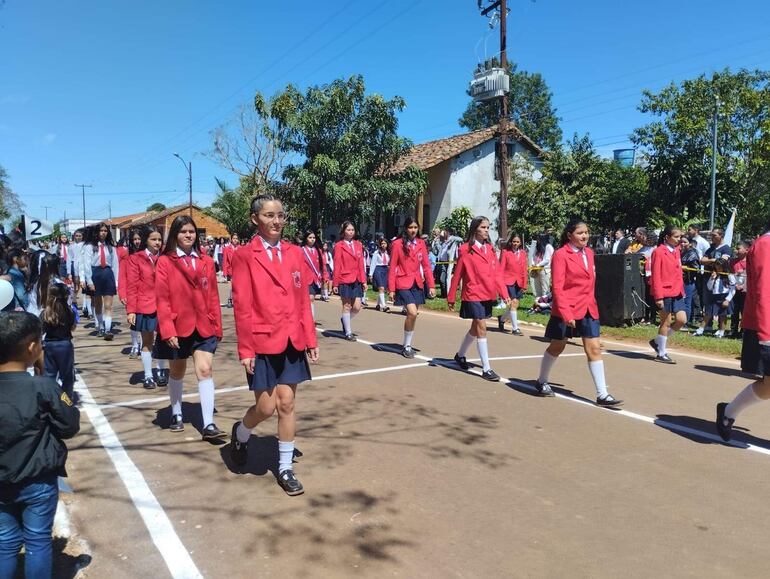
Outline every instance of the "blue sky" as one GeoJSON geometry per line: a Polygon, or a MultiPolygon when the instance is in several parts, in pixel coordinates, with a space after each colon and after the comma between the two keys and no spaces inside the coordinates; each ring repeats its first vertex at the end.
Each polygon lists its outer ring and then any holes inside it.
{"type": "MultiPolygon", "coordinates": [[[[456,122],[469,100],[465,92],[474,64],[497,51],[498,35],[478,13],[475,0],[326,1],[289,3],[250,1],[138,0],[128,3],[105,0],[8,0],[0,6],[0,160],[29,214],[56,220],[64,215],[83,216],[77,183],[93,184],[87,191],[87,218],[99,218],[141,211],[152,202],[183,203],[186,198],[186,173],[174,152],[193,162],[195,202],[206,206],[214,198],[216,175],[234,184],[237,179],[204,156],[211,147],[211,131],[231,118],[239,105],[250,102],[255,89],[271,95],[290,82],[303,87],[358,73],[365,75],[368,91],[405,97],[408,107],[400,117],[400,132],[417,143],[461,132],[456,122]]],[[[723,68],[770,68],[770,3],[758,0],[728,3],[706,0],[585,1],[551,0],[510,0],[508,56],[526,70],[541,72],[550,86],[565,136],[589,132],[603,155],[627,144],[628,133],[648,119],[636,111],[642,89],[659,89],[665,84],[723,68]]]]}

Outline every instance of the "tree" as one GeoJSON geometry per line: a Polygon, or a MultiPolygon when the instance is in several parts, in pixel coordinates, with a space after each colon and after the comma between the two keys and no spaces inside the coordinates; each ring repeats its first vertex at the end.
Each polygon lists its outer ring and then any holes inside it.
{"type": "Polygon", "coordinates": [[[166,207],[163,203],[157,202],[149,206],[146,210],[148,212],[158,212],[163,211],[167,208],[166,207]]]}
{"type": "Polygon", "coordinates": [[[460,206],[453,209],[449,216],[436,222],[434,227],[438,229],[451,229],[458,236],[464,239],[467,237],[469,225],[474,216],[469,208],[464,206],[460,206]]]}
{"type": "Polygon", "coordinates": [[[0,164],[0,221],[4,221],[8,219],[13,215],[21,211],[22,205],[17,195],[10,187],[8,183],[8,175],[4,168],[0,164]]]}
{"type": "Polygon", "coordinates": [[[240,186],[234,189],[227,186],[223,180],[216,179],[219,191],[210,208],[205,211],[223,223],[231,234],[236,233],[242,238],[250,237],[253,227],[250,221],[250,205],[252,197],[251,190],[245,190],[240,186]]]}
{"type": "MultiPolygon", "coordinates": [[[[510,91],[508,95],[508,104],[509,116],[522,132],[545,150],[555,150],[559,148],[562,137],[559,121],[551,101],[552,95],[543,77],[538,73],[531,73],[518,69],[516,63],[510,62],[508,72],[510,80],[510,91]]],[[[481,102],[471,101],[459,121],[460,126],[472,131],[496,125],[499,121],[500,115],[499,99],[493,101],[481,102]]],[[[499,66],[498,59],[492,59],[477,67],[477,71],[499,66]]]]}
{"type": "Polygon", "coordinates": [[[708,215],[712,148],[712,121],[717,97],[720,103],[718,126],[716,223],[721,225],[725,223],[733,207],[739,207],[737,229],[745,233],[758,233],[770,212],[770,85],[770,72],[742,69],[735,73],[725,69],[709,78],[704,75],[685,81],[678,85],[673,83],[656,94],[645,90],[639,109],[657,118],[635,131],[631,140],[641,148],[647,164],[651,195],[656,205],[667,214],[708,215]]]}
{"type": "Polygon", "coordinates": [[[414,207],[417,197],[427,188],[427,179],[424,173],[412,167],[393,176],[390,170],[401,156],[409,150],[412,142],[397,135],[398,122],[396,116],[406,105],[401,96],[388,100],[377,94],[367,95],[363,76],[353,76],[348,79],[338,79],[326,85],[309,87],[304,93],[291,85],[272,99],[270,113],[287,132],[283,149],[300,157],[301,161],[287,165],[283,175],[287,182],[286,191],[293,215],[303,214],[313,229],[348,218],[358,221],[370,220],[380,211],[398,211],[414,207]]]}

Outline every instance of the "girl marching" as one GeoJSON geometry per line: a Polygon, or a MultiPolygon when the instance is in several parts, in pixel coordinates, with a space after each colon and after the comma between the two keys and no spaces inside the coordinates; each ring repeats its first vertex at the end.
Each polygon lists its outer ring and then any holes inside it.
{"type": "Polygon", "coordinates": [[[308,288],[311,299],[311,309],[314,320],[315,314],[314,302],[319,295],[322,295],[323,286],[328,279],[326,272],[326,266],[323,253],[317,246],[317,237],[314,231],[306,231],[302,241],[302,251],[304,255],[304,266],[303,275],[304,279],[308,281],[308,288]]]}
{"type": "Polygon", "coordinates": [[[356,230],[351,221],[344,221],[340,230],[340,240],[334,247],[334,259],[333,292],[340,295],[342,303],[342,311],[341,322],[345,339],[349,341],[357,341],[352,331],[352,319],[361,311],[361,299],[367,290],[366,275],[364,264],[363,248],[360,242],[354,239],[356,230]]]}
{"type": "Polygon", "coordinates": [[[466,359],[466,354],[472,343],[476,342],[483,369],[482,378],[491,381],[500,381],[499,376],[490,368],[486,332],[486,319],[491,317],[493,306],[499,296],[504,296],[505,305],[510,305],[510,299],[502,278],[500,266],[493,247],[489,240],[489,221],[486,217],[478,216],[471,221],[467,242],[461,245],[447,298],[449,310],[453,312],[458,286],[462,281],[462,301],[459,317],[472,320],[471,327],[454,358],[455,362],[465,371],[470,367],[466,359]]]}
{"type": "MultiPolygon", "coordinates": [[[[126,265],[128,257],[140,250],[142,242],[141,233],[137,230],[130,230],[129,235],[129,243],[127,253],[120,251],[121,247],[118,247],[119,260],[120,270],[118,286],[118,296],[122,304],[126,307],[127,301],[126,291],[127,285],[127,281],[126,277],[128,272],[126,265]]],[[[139,356],[139,352],[142,347],[141,334],[137,329],[133,322],[129,321],[132,345],[129,354],[129,359],[135,359],[139,356]]]]}
{"type": "Polygon", "coordinates": [[[236,254],[233,271],[234,312],[239,358],[250,378],[250,389],[254,392],[255,402],[232,428],[230,452],[233,462],[240,467],[246,464],[248,443],[253,429],[261,422],[278,412],[278,483],[288,495],[299,495],[305,490],[293,472],[294,441],[296,428],[295,401],[297,384],[311,379],[308,358],[315,363],[318,359],[317,339],[307,287],[309,280],[304,276],[306,258],[299,247],[280,240],[286,217],[282,202],[271,195],[260,195],[251,202],[251,220],[257,227],[258,233],[247,246],[236,254]]]}
{"type": "Polygon", "coordinates": [[[378,248],[372,255],[369,271],[369,276],[373,287],[378,289],[378,299],[376,309],[378,311],[388,312],[390,308],[386,305],[385,292],[388,285],[389,266],[390,262],[389,243],[385,237],[379,239],[378,244],[378,248]]]}
{"type": "Polygon", "coordinates": [[[125,262],[126,278],[126,307],[128,323],[141,335],[141,357],[144,373],[144,389],[153,389],[157,386],[164,387],[168,385],[167,360],[158,360],[158,380],[154,379],[152,369],[152,346],[155,340],[155,334],[157,327],[156,284],[156,268],[163,239],[155,226],[148,226],[141,232],[139,251],[133,253],[125,262]]]}
{"type": "Polygon", "coordinates": [[[180,432],[184,430],[182,411],[183,382],[188,358],[192,357],[197,378],[201,404],[203,440],[210,440],[227,437],[213,422],[215,387],[212,374],[213,357],[222,334],[221,312],[214,263],[207,255],[201,255],[197,249],[197,228],[192,218],[186,214],[175,217],[170,228],[164,252],[157,261],[155,276],[158,334],[153,353],[153,358],[170,360],[170,376],[168,384],[172,416],[170,426],[170,432],[180,432]]]}
{"type": "Polygon", "coordinates": [[[583,220],[573,218],[567,225],[562,235],[560,248],[554,252],[551,265],[553,302],[551,316],[544,334],[551,342],[544,354],[536,387],[538,394],[542,396],[555,396],[548,382],[550,371],[570,338],[581,337],[588,362],[589,369],[597,392],[596,405],[610,407],[619,405],[623,402],[614,398],[607,391],[599,338],[600,334],[599,314],[595,296],[595,282],[594,253],[587,246],[589,235],[588,227],[583,220]]]}
{"type": "Polygon", "coordinates": [[[97,327],[98,337],[103,337],[107,341],[114,339],[111,331],[113,299],[117,291],[117,284],[119,277],[119,264],[118,255],[109,229],[106,224],[100,223],[92,231],[92,237],[84,244],[83,257],[83,265],[85,281],[88,288],[92,295],[92,301],[97,327]]]}
{"type": "MultiPolygon", "coordinates": [[[[521,236],[512,233],[502,250],[500,257],[503,281],[507,288],[507,294],[511,301],[506,314],[511,320],[513,335],[521,336],[523,335],[518,325],[517,312],[519,301],[527,288],[528,268],[528,256],[522,248],[521,236]]],[[[498,326],[500,331],[504,332],[505,320],[503,316],[498,316],[498,326]]]]}
{"type": "Polygon", "coordinates": [[[651,258],[651,293],[661,317],[658,333],[649,343],[656,353],[656,361],[668,364],[676,364],[667,354],[667,340],[669,336],[683,327],[687,320],[684,282],[679,245],[682,237],[682,230],[669,225],[661,233],[658,246],[653,252],[651,258]]]}
{"type": "Polygon", "coordinates": [[[414,358],[415,354],[411,344],[413,338],[419,305],[425,303],[424,285],[428,286],[430,298],[435,297],[435,286],[428,255],[428,250],[424,241],[418,237],[419,225],[415,219],[408,217],[405,222],[402,238],[393,244],[392,259],[388,274],[388,286],[390,297],[396,306],[406,307],[407,315],[404,325],[404,339],[401,353],[406,358],[414,358]]]}

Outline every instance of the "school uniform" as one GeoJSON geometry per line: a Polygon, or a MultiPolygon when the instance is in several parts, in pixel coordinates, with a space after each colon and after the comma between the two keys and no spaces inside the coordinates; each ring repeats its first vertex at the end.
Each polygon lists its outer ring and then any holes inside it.
{"type": "Polygon", "coordinates": [[[86,285],[94,285],[94,296],[114,296],[117,292],[117,286],[119,275],[119,258],[115,247],[98,241],[96,245],[90,243],[84,246],[83,257],[83,268],[86,285]]]}
{"type": "Polygon", "coordinates": [[[599,313],[595,295],[595,280],[594,253],[589,247],[579,250],[569,243],[554,252],[551,265],[552,279],[552,313],[545,332],[545,337],[554,340],[562,340],[576,337],[591,338],[598,338],[600,334],[599,313]],[[566,324],[573,319],[577,325],[574,329],[566,324]]]}
{"type": "Polygon", "coordinates": [[[514,250],[503,249],[500,257],[503,281],[507,288],[508,296],[512,299],[521,299],[527,287],[528,269],[528,256],[522,249],[514,250]]]}
{"type": "Polygon", "coordinates": [[[326,266],[323,254],[318,248],[314,247],[303,246],[301,249],[303,256],[303,277],[307,282],[309,294],[314,296],[321,294],[323,283],[329,279],[326,273],[326,266]]]}
{"type": "Polygon", "coordinates": [[[250,385],[250,390],[268,390],[279,384],[296,384],[311,379],[305,350],[317,347],[317,340],[307,287],[310,280],[305,277],[306,259],[301,248],[281,241],[274,247],[257,234],[234,258],[233,278],[234,314],[239,360],[255,358],[255,369],[250,385]]]}
{"type": "Polygon", "coordinates": [[[117,290],[117,294],[122,303],[127,299],[126,298],[127,273],[126,264],[129,254],[125,247],[119,246],[116,250],[118,254],[119,270],[117,290]]]}
{"type": "Polygon", "coordinates": [[[678,247],[672,247],[666,243],[662,243],[652,252],[651,261],[650,292],[654,301],[664,300],[663,311],[675,314],[681,311],[686,311],[684,282],[680,251],[678,247]]]}
{"type": "Polygon", "coordinates": [[[383,252],[379,249],[373,253],[369,269],[369,276],[372,280],[372,283],[375,288],[384,288],[388,287],[388,283],[389,267],[391,258],[387,251],[383,252]]]}
{"type": "Polygon", "coordinates": [[[83,267],[82,263],[83,259],[83,252],[84,242],[79,242],[69,243],[68,250],[72,264],[72,271],[73,279],[77,282],[83,278],[83,267]]]}
{"type": "Polygon", "coordinates": [[[748,252],[746,259],[746,283],[747,291],[741,323],[744,333],[741,360],[741,366],[744,371],[756,374],[770,375],[770,233],[766,233],[754,242],[748,252]]]}
{"type": "Polygon", "coordinates": [[[333,253],[329,251],[324,252],[325,258],[326,267],[327,275],[327,280],[333,279],[334,264],[334,260],[333,253]]]}
{"type": "Polygon", "coordinates": [[[337,287],[340,297],[352,299],[364,297],[363,286],[366,281],[366,277],[363,248],[360,242],[356,240],[343,240],[336,243],[334,249],[334,260],[333,287],[337,287]]]}
{"type": "Polygon", "coordinates": [[[731,274],[724,275],[718,274],[716,278],[709,278],[707,282],[707,290],[710,294],[709,309],[706,311],[714,317],[727,316],[733,314],[733,304],[732,300],[735,294],[735,276],[731,274]],[[729,302],[727,308],[723,305],[725,301],[729,302]]]}
{"type": "Polygon", "coordinates": [[[69,244],[58,244],[55,253],[60,257],[59,270],[59,277],[66,278],[70,276],[74,277],[74,272],[73,263],[74,253],[69,244]]]}
{"type": "Polygon", "coordinates": [[[225,277],[229,279],[232,275],[232,261],[235,253],[238,247],[231,245],[233,244],[228,243],[223,247],[222,252],[222,272],[225,277]]]}
{"type": "Polygon", "coordinates": [[[425,295],[424,288],[426,284],[429,289],[434,289],[435,285],[432,270],[428,256],[428,250],[424,241],[417,238],[411,241],[399,240],[393,243],[391,251],[391,260],[388,273],[388,292],[396,294],[395,305],[400,306],[411,304],[421,305],[425,303],[425,295]],[[405,255],[404,246],[408,246],[408,254],[405,255]]]}
{"type": "Polygon", "coordinates": [[[159,258],[146,249],[135,253],[128,257],[125,264],[126,273],[126,309],[127,313],[136,315],[135,327],[138,332],[155,332],[157,328],[156,283],[156,268],[159,258]]]}
{"type": "Polygon", "coordinates": [[[184,359],[189,357],[197,350],[214,353],[217,347],[217,339],[222,337],[221,313],[214,265],[212,260],[206,255],[199,255],[194,249],[189,256],[177,248],[176,253],[161,255],[157,262],[155,277],[155,286],[158,327],[158,336],[152,356],[157,359],[184,359]],[[174,350],[166,342],[169,338],[177,336],[180,348],[174,350]]]}
{"type": "Polygon", "coordinates": [[[460,317],[466,319],[485,319],[491,317],[493,307],[496,303],[498,296],[507,296],[507,288],[503,281],[501,268],[491,244],[475,241],[470,249],[468,242],[460,246],[457,261],[448,294],[447,302],[453,305],[459,284],[462,280],[462,285],[460,317]]]}

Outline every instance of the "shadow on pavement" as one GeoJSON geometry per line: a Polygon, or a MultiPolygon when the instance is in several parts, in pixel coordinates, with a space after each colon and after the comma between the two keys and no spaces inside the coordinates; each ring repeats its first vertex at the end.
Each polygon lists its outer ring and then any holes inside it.
{"type": "MultiPolygon", "coordinates": [[[[69,542],[68,538],[58,537],[54,537],[53,542],[53,558],[52,579],[74,579],[82,569],[86,568],[91,563],[92,557],[88,554],[73,555],[69,553],[65,552],[69,542]]],[[[24,555],[20,554],[18,556],[17,569],[13,579],[24,579],[24,555]]]]}
{"type": "Polygon", "coordinates": [[[717,366],[694,364],[694,369],[727,377],[737,376],[745,378],[749,380],[755,380],[756,378],[751,374],[743,371],[737,368],[729,368],[717,366]]]}
{"type": "MultiPolygon", "coordinates": [[[[720,440],[715,440],[705,437],[703,433],[718,436],[715,428],[714,421],[683,415],[669,415],[661,414],[656,416],[655,424],[679,436],[700,444],[725,444],[720,440]]],[[[738,426],[734,426],[732,439],[730,444],[745,448],[749,445],[755,446],[770,450],[770,441],[758,438],[750,434],[748,430],[738,426]]]]}

